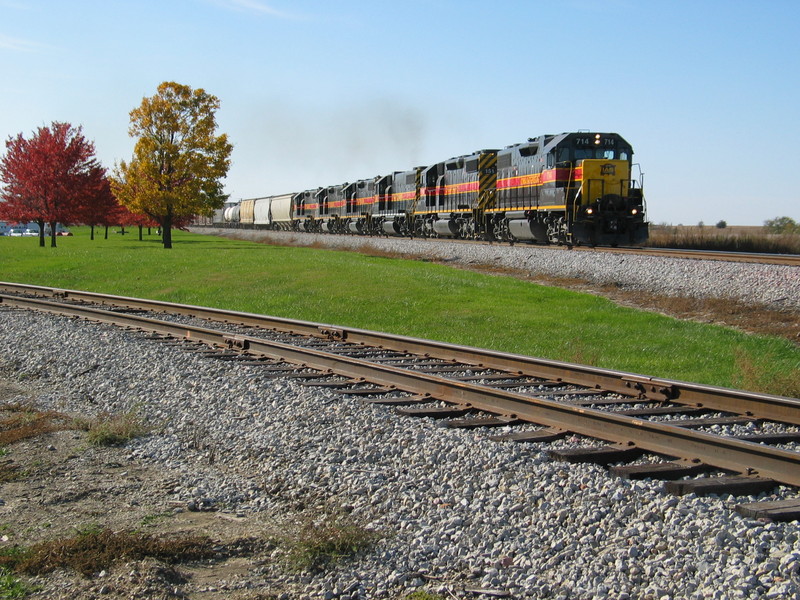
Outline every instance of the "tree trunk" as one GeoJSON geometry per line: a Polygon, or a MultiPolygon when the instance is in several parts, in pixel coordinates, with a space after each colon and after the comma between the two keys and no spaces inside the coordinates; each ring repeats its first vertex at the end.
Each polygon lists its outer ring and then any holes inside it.
{"type": "Polygon", "coordinates": [[[57,247],[56,240],[56,233],[57,235],[56,227],[57,223],[51,221],[50,225],[50,229],[51,247],[53,248],[57,247]]]}
{"type": "Polygon", "coordinates": [[[162,223],[162,237],[163,245],[164,249],[172,249],[172,238],[171,234],[172,220],[172,215],[168,214],[163,218],[162,223]]]}
{"type": "Polygon", "coordinates": [[[90,227],[90,240],[94,241],[94,231],[95,227],[96,226],[92,225],[90,227]]]}
{"type": "Polygon", "coordinates": [[[106,224],[105,229],[104,239],[108,240],[108,230],[109,228],[106,224]]]}
{"type": "Polygon", "coordinates": [[[39,247],[45,247],[45,230],[44,226],[45,224],[43,220],[37,220],[36,222],[39,227],[39,247]]]}
{"type": "Polygon", "coordinates": [[[139,234],[139,241],[142,241],[143,239],[143,226],[141,225],[138,226],[139,234]]]}

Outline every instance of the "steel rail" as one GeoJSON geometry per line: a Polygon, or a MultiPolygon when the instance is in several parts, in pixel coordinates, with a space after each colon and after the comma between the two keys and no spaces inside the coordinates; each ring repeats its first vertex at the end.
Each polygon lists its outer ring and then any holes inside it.
{"type": "Polygon", "coordinates": [[[229,334],[223,331],[162,321],[146,317],[118,313],[82,306],[61,304],[39,299],[2,296],[0,302],[4,305],[78,317],[154,333],[177,336],[221,347],[236,347],[249,353],[290,362],[307,367],[406,391],[459,405],[537,424],[564,429],[580,434],[696,463],[703,463],[720,469],[768,478],[794,486],[800,486],[800,453],[695,431],[674,426],[571,405],[448,379],[308,348],[292,346],[285,343],[229,334]]]}
{"type": "Polygon", "coordinates": [[[635,248],[613,248],[599,247],[593,248],[579,247],[583,250],[623,254],[635,254],[645,256],[701,260],[708,260],[789,266],[800,266],[800,255],[792,254],[777,254],[746,252],[699,250],[689,249],[649,247],[635,248]]]}
{"type": "Polygon", "coordinates": [[[800,400],[786,397],[657,378],[630,373],[526,356],[353,328],[219,309],[79,291],[12,283],[0,282],[0,291],[38,295],[143,310],[158,311],[259,328],[344,340],[353,343],[379,347],[388,350],[418,354],[446,360],[456,360],[476,366],[603,390],[631,397],[672,402],[698,408],[705,408],[800,425],[800,400]]]}
{"type": "MultiPolygon", "coordinates": [[[[794,254],[783,254],[748,252],[649,247],[574,246],[567,250],[567,246],[559,245],[535,244],[530,246],[538,250],[600,252],[657,256],[669,258],[722,261],[790,266],[800,266],[800,255],[794,254]]],[[[203,231],[202,227],[194,227],[194,232],[209,235],[235,235],[239,229],[233,228],[214,228],[213,232],[203,231]]],[[[446,238],[447,243],[466,244],[486,244],[486,241],[479,240],[452,238],[446,238]]],[[[259,229],[258,233],[268,237],[271,233],[287,233],[259,229]]],[[[304,232],[292,232],[293,236],[301,235],[323,235],[304,232]]],[[[519,246],[526,247],[525,242],[518,242],[519,246]]],[[[365,241],[369,241],[370,237],[365,237],[365,241]]],[[[508,242],[498,242],[498,244],[504,244],[508,242]]]]}

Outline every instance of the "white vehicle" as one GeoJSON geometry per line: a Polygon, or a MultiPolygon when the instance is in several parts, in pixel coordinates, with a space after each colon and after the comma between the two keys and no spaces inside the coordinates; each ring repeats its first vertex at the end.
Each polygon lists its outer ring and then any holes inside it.
{"type": "MultiPolygon", "coordinates": [[[[67,230],[62,224],[58,223],[56,225],[56,236],[70,236],[73,234],[67,230]]],[[[45,236],[49,237],[51,234],[51,229],[50,224],[45,224],[45,236]]],[[[31,228],[36,230],[38,236],[38,230],[35,226],[31,228]]]]}
{"type": "Polygon", "coordinates": [[[24,229],[20,227],[12,227],[9,231],[8,235],[17,237],[19,236],[23,236],[24,234],[25,229],[24,229]]]}

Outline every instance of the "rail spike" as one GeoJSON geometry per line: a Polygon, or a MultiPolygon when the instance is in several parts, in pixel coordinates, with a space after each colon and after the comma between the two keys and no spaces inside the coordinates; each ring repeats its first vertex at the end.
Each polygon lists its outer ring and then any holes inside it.
{"type": "Polygon", "coordinates": [[[250,343],[247,337],[238,335],[224,335],[223,338],[229,348],[237,348],[243,350],[249,349],[250,343]]]}
{"type": "Polygon", "coordinates": [[[322,326],[317,329],[321,335],[331,340],[336,340],[343,341],[347,339],[347,333],[344,329],[331,327],[322,327],[322,326]]]}
{"type": "Polygon", "coordinates": [[[646,398],[661,401],[669,400],[677,398],[678,394],[676,387],[673,385],[654,381],[652,378],[646,377],[626,376],[621,379],[625,382],[626,387],[637,390],[640,398],[646,398]]]}

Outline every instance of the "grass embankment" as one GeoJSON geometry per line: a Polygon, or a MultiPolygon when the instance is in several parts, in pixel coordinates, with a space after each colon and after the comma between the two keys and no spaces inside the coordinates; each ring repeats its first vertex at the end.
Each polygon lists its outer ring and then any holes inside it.
{"type": "Polygon", "coordinates": [[[190,303],[379,330],[682,380],[800,397],[800,350],[789,341],[744,334],[725,327],[681,321],[656,314],[620,307],[602,298],[534,284],[509,277],[483,275],[429,263],[317,249],[273,246],[176,232],[172,251],[163,251],[155,234],[140,242],[134,234],[90,241],[87,230],[75,229],[76,236],[58,239],[59,248],[38,248],[36,238],[0,238],[0,279],[4,280],[190,303]]]}

